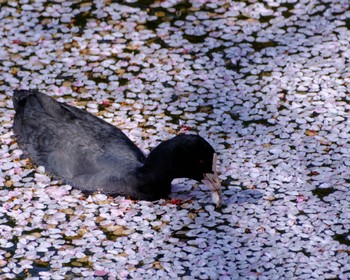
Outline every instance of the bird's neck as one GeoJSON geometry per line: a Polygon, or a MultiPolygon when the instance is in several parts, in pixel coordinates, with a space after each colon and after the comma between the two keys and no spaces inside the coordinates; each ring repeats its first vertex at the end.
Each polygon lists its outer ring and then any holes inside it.
{"type": "Polygon", "coordinates": [[[176,174],[174,173],[174,169],[172,157],[172,151],[161,144],[153,150],[146,159],[144,165],[139,169],[138,176],[138,180],[140,184],[139,189],[143,192],[148,192],[156,194],[161,198],[165,198],[170,194],[171,188],[171,183],[173,179],[177,178],[176,174]]]}

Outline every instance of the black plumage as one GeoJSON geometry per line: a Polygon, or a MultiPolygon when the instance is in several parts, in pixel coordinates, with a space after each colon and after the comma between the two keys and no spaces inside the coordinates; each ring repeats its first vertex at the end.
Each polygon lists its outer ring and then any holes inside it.
{"type": "Polygon", "coordinates": [[[109,195],[120,195],[134,199],[153,200],[167,197],[171,191],[171,183],[173,179],[183,177],[206,181],[214,193],[213,199],[217,205],[221,203],[220,183],[218,179],[215,166],[216,156],[214,149],[202,137],[195,135],[179,135],[160,144],[146,157],[138,147],[119,129],[84,110],[76,108],[64,103],[60,103],[48,96],[35,91],[20,90],[14,92],[13,101],[16,112],[13,129],[20,147],[34,163],[45,166],[46,170],[57,178],[87,193],[99,191],[109,195]]]}

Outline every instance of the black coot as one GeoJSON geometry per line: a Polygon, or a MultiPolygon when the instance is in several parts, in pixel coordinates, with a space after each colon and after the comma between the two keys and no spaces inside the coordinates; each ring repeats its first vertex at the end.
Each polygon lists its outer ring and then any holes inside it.
{"type": "Polygon", "coordinates": [[[211,189],[214,203],[221,205],[221,188],[216,169],[216,155],[214,149],[201,136],[191,135],[179,135],[160,144],[146,157],[136,145],[119,129],[85,111],[57,101],[50,97],[36,91],[20,90],[14,92],[13,101],[15,110],[14,131],[20,147],[34,163],[45,166],[48,172],[67,183],[87,193],[99,191],[109,195],[120,195],[134,199],[149,200],[156,200],[167,197],[171,191],[171,183],[174,178],[185,177],[205,182],[211,189]]]}

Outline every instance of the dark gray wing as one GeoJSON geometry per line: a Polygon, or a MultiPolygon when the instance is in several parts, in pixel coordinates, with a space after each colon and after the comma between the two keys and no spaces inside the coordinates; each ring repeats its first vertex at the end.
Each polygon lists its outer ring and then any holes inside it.
{"type": "Polygon", "coordinates": [[[19,145],[35,163],[45,166],[49,172],[78,188],[90,191],[102,190],[107,193],[114,193],[116,187],[124,188],[129,179],[128,174],[132,172],[143,163],[145,157],[138,147],[120,130],[87,112],[63,103],[59,103],[50,97],[36,92],[32,92],[24,98],[15,93],[14,102],[16,113],[14,125],[14,131],[18,138],[19,145]]]}

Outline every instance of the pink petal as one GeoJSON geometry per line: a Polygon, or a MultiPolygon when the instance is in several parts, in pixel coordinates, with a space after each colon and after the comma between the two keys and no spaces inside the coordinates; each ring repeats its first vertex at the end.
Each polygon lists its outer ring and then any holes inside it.
{"type": "Polygon", "coordinates": [[[104,276],[108,274],[108,271],[100,270],[95,270],[94,274],[97,276],[104,276]]]}

